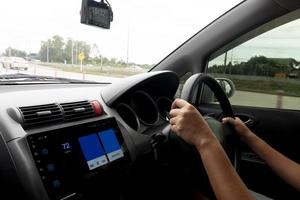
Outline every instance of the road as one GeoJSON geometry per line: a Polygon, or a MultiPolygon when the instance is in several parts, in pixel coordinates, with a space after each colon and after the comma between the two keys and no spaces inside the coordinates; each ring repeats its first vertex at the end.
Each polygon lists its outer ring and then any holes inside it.
{"type": "MultiPolygon", "coordinates": [[[[41,66],[36,64],[30,64],[29,70],[25,71],[19,71],[20,73],[40,75],[67,78],[82,80],[88,80],[102,82],[114,82],[121,79],[120,78],[110,77],[95,75],[85,74],[81,73],[67,72],[53,68],[41,66]]],[[[260,93],[241,91],[236,91],[233,97],[230,98],[230,102],[234,105],[241,105],[259,107],[276,108],[279,100],[277,95],[273,95],[260,93]]],[[[283,96],[281,100],[281,104],[284,109],[300,110],[300,97],[295,97],[283,96]]],[[[16,70],[8,70],[0,67],[0,74],[7,74],[19,72],[16,70]]]]}
{"type": "MultiPolygon", "coordinates": [[[[258,107],[276,108],[278,103],[280,103],[280,98],[278,95],[274,95],[261,93],[250,92],[242,91],[236,91],[234,95],[230,98],[230,101],[232,105],[240,105],[258,107]]],[[[285,109],[300,110],[300,97],[299,97],[282,96],[281,103],[281,108],[285,109]]]]}
{"type": "Polygon", "coordinates": [[[86,80],[102,82],[110,82],[119,80],[120,78],[111,77],[107,77],[103,76],[86,74],[82,73],[68,72],[53,68],[49,67],[47,67],[35,64],[30,64],[28,70],[24,71],[22,71],[7,69],[0,67],[0,74],[6,74],[21,73],[35,75],[50,76],[63,78],[67,78],[81,80],[86,80]]]}

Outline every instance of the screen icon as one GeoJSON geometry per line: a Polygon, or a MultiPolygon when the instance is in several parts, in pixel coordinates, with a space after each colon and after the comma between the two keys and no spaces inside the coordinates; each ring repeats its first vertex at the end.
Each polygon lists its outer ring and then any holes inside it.
{"type": "Polygon", "coordinates": [[[112,129],[107,129],[109,130],[102,131],[98,133],[99,136],[104,148],[105,152],[106,153],[109,160],[109,161],[113,161],[118,159],[124,156],[123,152],[117,138],[114,130],[112,129]]]}
{"type": "Polygon", "coordinates": [[[100,143],[99,139],[96,134],[94,134],[85,136],[79,138],[79,142],[83,153],[87,163],[90,170],[97,168],[108,163],[108,161],[105,154],[103,149],[100,143]]]}

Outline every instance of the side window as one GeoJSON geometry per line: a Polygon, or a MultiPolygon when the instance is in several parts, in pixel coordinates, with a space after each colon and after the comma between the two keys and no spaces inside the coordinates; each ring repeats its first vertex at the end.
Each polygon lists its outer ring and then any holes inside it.
{"type": "Polygon", "coordinates": [[[228,78],[234,82],[236,89],[235,94],[229,99],[232,105],[252,106],[256,107],[277,108],[285,109],[300,110],[300,21],[299,19],[278,27],[256,37],[240,45],[209,61],[208,68],[208,72],[217,78],[228,78]]]}
{"type": "Polygon", "coordinates": [[[176,98],[180,98],[181,92],[183,88],[183,86],[187,79],[192,76],[192,73],[191,72],[187,72],[182,76],[180,77],[180,81],[179,86],[176,92],[175,97],[176,98]]]}

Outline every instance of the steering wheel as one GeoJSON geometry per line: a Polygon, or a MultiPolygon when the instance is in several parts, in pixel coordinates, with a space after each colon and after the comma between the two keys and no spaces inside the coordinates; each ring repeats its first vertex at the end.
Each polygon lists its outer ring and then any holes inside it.
{"type": "MultiPolygon", "coordinates": [[[[235,118],[231,105],[226,95],[221,87],[217,81],[212,77],[206,74],[198,73],[190,77],[185,83],[182,90],[181,98],[187,101],[193,105],[196,105],[196,100],[197,92],[202,84],[206,84],[214,94],[219,103],[223,113],[223,117],[230,117],[235,118]]],[[[239,168],[241,157],[241,151],[239,143],[239,139],[238,139],[232,126],[227,124],[225,125],[216,119],[208,116],[204,116],[204,118],[225,150],[235,169],[238,170],[239,168]]]]}

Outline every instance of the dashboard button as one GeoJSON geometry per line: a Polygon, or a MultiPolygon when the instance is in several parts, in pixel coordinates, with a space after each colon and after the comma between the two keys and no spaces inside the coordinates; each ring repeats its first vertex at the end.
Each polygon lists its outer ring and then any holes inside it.
{"type": "Polygon", "coordinates": [[[56,181],[55,179],[52,183],[53,188],[59,188],[61,186],[61,182],[60,181],[56,179],[56,181]]]}
{"type": "Polygon", "coordinates": [[[46,148],[45,148],[41,150],[41,154],[44,156],[47,156],[49,154],[49,150],[46,148]]]}
{"type": "Polygon", "coordinates": [[[52,172],[55,171],[55,165],[51,163],[49,164],[47,164],[47,168],[48,172],[52,172]]]}
{"type": "Polygon", "coordinates": [[[44,137],[43,136],[40,136],[36,139],[40,141],[44,140],[44,137]]]}

